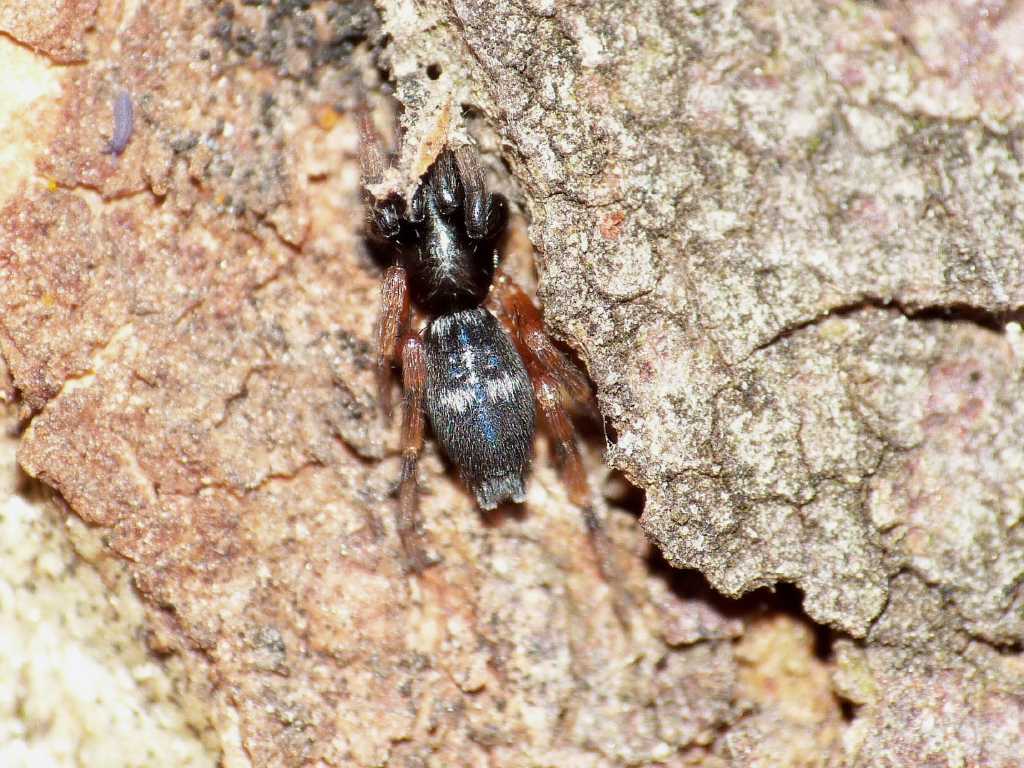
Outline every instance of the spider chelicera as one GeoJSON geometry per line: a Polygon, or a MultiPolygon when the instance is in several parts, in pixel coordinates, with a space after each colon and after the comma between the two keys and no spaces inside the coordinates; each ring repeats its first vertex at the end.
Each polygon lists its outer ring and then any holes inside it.
{"type": "MultiPolygon", "coordinates": [[[[415,471],[423,443],[425,416],[436,438],[483,510],[490,510],[503,503],[523,503],[535,429],[537,406],[552,436],[573,504],[580,508],[603,575],[612,576],[611,547],[595,513],[569,415],[570,408],[592,408],[593,398],[587,379],[545,334],[540,312],[525,293],[499,269],[495,242],[507,224],[506,198],[486,191],[477,154],[469,148],[442,151],[422,178],[408,205],[396,196],[377,201],[367,192],[370,224],[374,233],[394,245],[395,263],[386,269],[382,287],[382,305],[377,334],[377,374],[382,406],[389,413],[392,366],[401,366],[404,397],[401,442],[403,457],[397,525],[408,570],[419,571],[433,564],[423,549],[415,471]]],[[[365,118],[362,131],[364,188],[382,178],[383,158],[376,135],[365,118]]]]}

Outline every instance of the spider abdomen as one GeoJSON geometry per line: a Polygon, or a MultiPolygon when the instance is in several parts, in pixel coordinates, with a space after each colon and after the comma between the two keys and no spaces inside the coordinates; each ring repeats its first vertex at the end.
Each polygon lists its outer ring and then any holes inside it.
{"type": "Polygon", "coordinates": [[[522,359],[494,316],[484,308],[477,307],[439,316],[427,326],[424,336],[427,370],[425,407],[436,438],[475,495],[481,508],[491,510],[504,501],[521,502],[525,499],[524,475],[529,463],[535,426],[535,413],[533,389],[522,359]]]}

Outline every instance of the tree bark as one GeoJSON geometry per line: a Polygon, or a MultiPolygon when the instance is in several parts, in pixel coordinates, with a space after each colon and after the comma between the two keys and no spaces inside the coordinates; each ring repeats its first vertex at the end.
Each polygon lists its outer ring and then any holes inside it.
{"type": "MultiPolygon", "coordinates": [[[[703,4],[643,0],[588,3],[382,0],[378,3],[191,4],[167,0],[139,5],[126,20],[95,16],[96,53],[63,76],[59,113],[39,112],[46,143],[34,166],[52,186],[26,181],[6,198],[0,230],[0,348],[28,420],[19,455],[25,470],[54,487],[130,573],[149,611],[155,649],[186,657],[235,765],[931,765],[959,753],[967,765],[1015,766],[1024,737],[1020,647],[1024,634],[1022,315],[1024,291],[1020,134],[1024,112],[1024,12],[1014,6],[981,12],[972,3],[762,2],[703,4]],[[380,268],[362,240],[354,108],[365,100],[387,118],[384,71],[401,106],[401,152],[382,187],[406,193],[445,142],[481,146],[491,179],[525,214],[546,322],[580,356],[595,383],[607,434],[607,462],[647,494],[638,526],[621,479],[600,463],[601,438],[584,446],[590,481],[616,547],[621,584],[605,584],[543,441],[539,441],[528,501],[517,513],[482,517],[432,445],[420,466],[428,545],[441,562],[419,578],[403,574],[393,522],[398,465],[396,425],[380,420],[371,367],[380,268]],[[133,95],[136,129],[121,158],[102,154],[120,89],[133,95]],[[620,588],[631,604],[629,625],[618,622],[610,598],[620,588]]],[[[532,284],[527,248],[513,237],[506,245],[508,270],[532,284]]],[[[76,45],[38,31],[27,43],[57,60],[76,45]]]]}

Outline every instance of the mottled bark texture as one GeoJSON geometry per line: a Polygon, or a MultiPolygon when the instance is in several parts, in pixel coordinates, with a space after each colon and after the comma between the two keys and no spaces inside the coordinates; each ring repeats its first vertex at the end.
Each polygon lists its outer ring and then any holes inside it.
{"type": "MultiPolygon", "coordinates": [[[[97,12],[83,64],[62,74],[63,93],[39,116],[37,173],[5,198],[0,225],[0,348],[24,411],[21,464],[56,489],[130,573],[149,610],[153,649],[184,658],[231,766],[680,765],[944,765],[952,753],[965,765],[1018,766],[1024,737],[1024,579],[1020,309],[1024,306],[1021,158],[1024,10],[1019,4],[901,3],[440,2],[316,3],[161,0],[97,12]],[[580,521],[540,440],[525,509],[481,517],[431,445],[420,467],[427,535],[440,564],[417,579],[403,574],[392,519],[399,468],[395,424],[383,425],[375,407],[371,340],[381,270],[362,241],[354,108],[361,98],[386,112],[380,68],[394,81],[406,134],[397,167],[381,185],[406,190],[446,140],[479,142],[493,178],[528,215],[546,319],[588,365],[612,439],[608,459],[648,494],[641,524],[672,565],[699,570],[727,596],[786,581],[799,587],[811,624],[764,591],[737,602],[718,597],[691,571],[676,575],[649,552],[625,497],[591,445],[585,463],[616,548],[631,625],[618,622],[580,521]],[[134,97],[135,133],[120,158],[104,154],[118,90],[134,97]]],[[[527,283],[533,277],[513,239],[509,268],[527,283]]],[[[43,30],[52,5],[23,2],[43,30]]]]}
{"type": "Polygon", "coordinates": [[[956,751],[971,765],[1018,765],[1024,750],[1024,701],[1017,671],[1024,630],[1024,400],[1020,319],[1024,305],[1024,193],[1021,186],[1024,119],[1024,4],[962,2],[453,2],[382,2],[399,96],[414,115],[447,98],[473,107],[496,132],[529,213],[547,319],[581,354],[598,386],[602,409],[616,436],[608,459],[648,493],[642,525],[673,565],[698,569],[730,596],[784,580],[800,587],[808,616],[854,638],[839,657],[840,674],[870,669],[872,692],[850,697],[864,708],[851,730],[849,760],[861,765],[923,765],[956,751]],[[427,65],[443,72],[435,88],[422,88],[427,65]],[[909,659],[921,666],[920,673],[895,673],[909,659]]]}
{"type": "Polygon", "coordinates": [[[5,0],[0,6],[0,31],[11,36],[21,44],[29,46],[58,63],[82,62],[86,57],[85,32],[91,26],[100,0],[54,0],[49,3],[42,3],[37,0],[5,0]]]}

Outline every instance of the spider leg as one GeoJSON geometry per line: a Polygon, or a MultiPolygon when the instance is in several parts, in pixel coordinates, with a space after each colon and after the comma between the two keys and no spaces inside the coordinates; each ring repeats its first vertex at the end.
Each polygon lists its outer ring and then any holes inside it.
{"type": "Polygon", "coordinates": [[[615,612],[624,626],[628,626],[627,605],[628,601],[621,587],[621,580],[614,556],[614,547],[594,507],[592,496],[575,439],[575,432],[567,412],[562,403],[558,382],[549,374],[542,374],[534,383],[537,401],[551,434],[571,503],[581,509],[584,524],[602,576],[612,589],[615,612]]]}
{"type": "Polygon", "coordinates": [[[357,111],[359,126],[359,156],[362,174],[362,183],[364,187],[368,184],[373,184],[382,180],[384,169],[384,154],[381,137],[373,123],[367,103],[363,102],[357,106],[357,111]]]}
{"type": "Polygon", "coordinates": [[[596,417],[598,412],[591,387],[586,377],[565,354],[561,352],[544,331],[541,313],[527,294],[499,268],[496,272],[488,306],[509,327],[513,337],[529,369],[532,362],[539,372],[530,376],[536,380],[542,371],[548,373],[555,381],[563,404],[570,409],[582,412],[586,415],[596,417]]]}
{"type": "Polygon", "coordinates": [[[537,402],[551,435],[571,502],[581,509],[585,527],[601,574],[613,592],[613,609],[624,628],[629,626],[628,612],[629,598],[621,586],[622,582],[614,557],[614,549],[595,508],[567,406],[581,403],[588,408],[594,408],[593,394],[585,377],[554,345],[544,332],[540,313],[526,294],[506,275],[498,274],[494,283],[501,316],[517,345],[533,384],[537,402]]]}
{"type": "Polygon", "coordinates": [[[380,182],[384,179],[385,156],[380,135],[374,126],[367,107],[364,102],[357,108],[360,134],[359,151],[361,170],[361,185],[367,205],[369,219],[373,226],[374,233],[392,241],[398,241],[402,236],[402,218],[403,206],[400,200],[392,198],[378,200],[368,190],[369,186],[380,182]]]}
{"type": "Polygon", "coordinates": [[[404,337],[401,350],[404,395],[403,420],[401,437],[402,453],[402,471],[399,492],[399,506],[396,517],[396,526],[402,545],[407,571],[420,572],[433,564],[422,546],[423,534],[418,502],[417,473],[418,460],[422,449],[425,417],[424,406],[426,379],[426,354],[420,334],[416,333],[404,337]]]}
{"type": "Polygon", "coordinates": [[[507,218],[507,202],[503,195],[487,192],[483,180],[483,175],[475,149],[468,147],[462,147],[456,151],[454,156],[462,186],[465,228],[469,237],[476,240],[488,240],[496,236],[505,225],[507,218]]]}
{"type": "Polygon", "coordinates": [[[553,377],[543,373],[534,384],[538,403],[555,443],[555,449],[569,495],[569,502],[583,510],[583,518],[603,575],[606,579],[615,574],[614,559],[610,542],[593,507],[590,489],[580,456],[580,450],[575,441],[575,431],[561,402],[558,386],[553,377]]]}
{"type": "Polygon", "coordinates": [[[429,182],[432,186],[440,213],[448,214],[457,209],[461,203],[460,196],[462,192],[458,168],[452,151],[445,149],[437,158],[431,168],[429,182]]]}
{"type": "Polygon", "coordinates": [[[408,328],[410,308],[407,273],[402,267],[393,266],[386,269],[381,290],[381,309],[377,327],[377,351],[376,368],[377,384],[381,406],[386,416],[391,414],[391,369],[397,355],[396,344],[408,328]]]}

